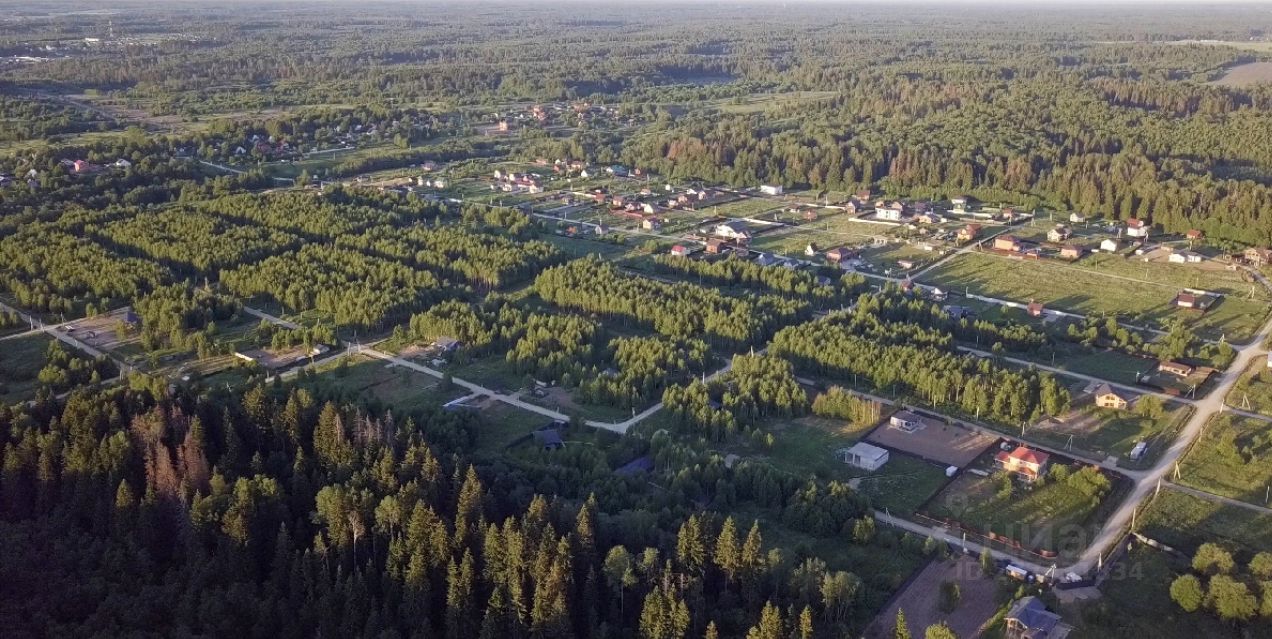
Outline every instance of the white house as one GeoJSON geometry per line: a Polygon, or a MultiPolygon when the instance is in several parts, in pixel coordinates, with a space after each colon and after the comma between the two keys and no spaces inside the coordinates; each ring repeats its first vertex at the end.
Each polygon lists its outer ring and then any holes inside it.
{"type": "Polygon", "coordinates": [[[778,196],[783,194],[783,187],[780,185],[760,185],[760,192],[763,194],[773,196],[778,196]]]}
{"type": "Polygon", "coordinates": [[[1129,218],[1126,223],[1126,233],[1128,237],[1143,238],[1148,238],[1150,227],[1146,221],[1133,218],[1129,218]]]}
{"type": "Polygon", "coordinates": [[[901,221],[904,214],[904,205],[899,202],[893,202],[887,205],[881,202],[876,204],[876,215],[878,219],[889,221],[901,221]]]}
{"type": "Polygon", "coordinates": [[[1110,238],[1102,241],[1100,245],[1100,250],[1108,252],[1114,252],[1118,251],[1120,247],[1118,242],[1114,239],[1110,238]]]}
{"type": "Polygon", "coordinates": [[[1173,253],[1168,257],[1168,261],[1172,263],[1199,263],[1203,261],[1203,256],[1197,253],[1190,251],[1178,251],[1173,253]]]}
{"type": "Polygon", "coordinates": [[[889,452],[885,449],[863,442],[859,442],[848,448],[843,448],[836,451],[836,455],[840,461],[849,465],[871,471],[879,469],[889,461],[889,452]]]}
{"type": "Polygon", "coordinates": [[[712,234],[725,239],[738,240],[749,240],[751,235],[745,222],[734,220],[717,224],[712,234]]]}
{"type": "Polygon", "coordinates": [[[1086,215],[1076,212],[1072,212],[1069,217],[1069,221],[1072,223],[1084,223],[1086,220],[1086,215]]]}

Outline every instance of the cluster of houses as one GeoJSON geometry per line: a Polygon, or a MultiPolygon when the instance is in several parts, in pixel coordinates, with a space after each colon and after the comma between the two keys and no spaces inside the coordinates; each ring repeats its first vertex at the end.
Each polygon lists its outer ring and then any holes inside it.
{"type": "Polygon", "coordinates": [[[523,193],[538,194],[544,192],[541,176],[531,173],[520,173],[496,169],[493,174],[494,182],[490,185],[491,191],[501,191],[507,193],[523,193]]]}
{"type": "Polygon", "coordinates": [[[96,164],[83,159],[69,160],[71,159],[63,159],[58,162],[69,173],[75,175],[92,175],[104,172],[111,169],[129,169],[133,164],[127,159],[120,158],[113,163],[106,165],[96,164]]]}

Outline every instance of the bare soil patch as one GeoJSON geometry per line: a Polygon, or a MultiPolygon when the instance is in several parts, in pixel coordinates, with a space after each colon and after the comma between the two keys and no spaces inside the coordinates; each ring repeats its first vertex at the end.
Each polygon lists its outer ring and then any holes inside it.
{"type": "Polygon", "coordinates": [[[911,636],[920,637],[928,626],[944,622],[960,637],[977,637],[981,628],[999,608],[996,597],[997,585],[992,578],[984,576],[977,561],[966,555],[952,561],[932,561],[909,583],[875,619],[867,630],[866,636],[872,638],[892,637],[898,608],[904,611],[911,636]],[[947,580],[958,584],[961,596],[957,607],[949,614],[940,609],[940,586],[947,580]]]}
{"type": "Polygon", "coordinates": [[[996,442],[997,438],[983,434],[959,425],[930,423],[925,427],[913,432],[908,433],[885,423],[866,437],[866,441],[915,455],[921,458],[949,465],[964,467],[973,461],[996,442]]]}

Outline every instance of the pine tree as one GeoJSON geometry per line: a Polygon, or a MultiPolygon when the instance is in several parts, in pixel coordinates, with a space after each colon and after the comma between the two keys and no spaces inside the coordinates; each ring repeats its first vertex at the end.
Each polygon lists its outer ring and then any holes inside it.
{"type": "Polygon", "coordinates": [[[679,529],[677,537],[677,558],[683,568],[689,572],[700,573],[706,565],[707,557],[706,544],[700,520],[695,514],[691,514],[679,529]]]}
{"type": "Polygon", "coordinates": [[[903,609],[898,608],[898,609],[895,621],[894,634],[894,639],[911,639],[911,635],[906,620],[903,609]]]}
{"type": "Polygon", "coordinates": [[[726,517],[718,537],[714,554],[715,563],[729,580],[733,579],[741,566],[739,549],[736,529],[733,517],[726,517]]]}

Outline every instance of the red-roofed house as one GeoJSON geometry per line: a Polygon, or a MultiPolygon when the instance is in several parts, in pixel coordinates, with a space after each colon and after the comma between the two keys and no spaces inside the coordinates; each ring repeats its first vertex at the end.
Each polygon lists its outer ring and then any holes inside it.
{"type": "Polygon", "coordinates": [[[1019,446],[1010,452],[1002,451],[995,456],[996,463],[1004,470],[1013,474],[1025,481],[1033,482],[1046,475],[1050,454],[1040,451],[1036,451],[1023,446],[1019,446]]]}
{"type": "Polygon", "coordinates": [[[1129,237],[1146,238],[1149,233],[1149,225],[1143,220],[1135,218],[1131,218],[1126,221],[1127,230],[1125,234],[1129,237]]]}
{"type": "Polygon", "coordinates": [[[681,257],[687,257],[689,254],[689,249],[682,245],[674,245],[671,250],[671,255],[681,257]]]}
{"type": "Polygon", "coordinates": [[[1190,229],[1186,234],[1186,238],[1189,240],[1198,240],[1203,239],[1204,235],[1202,231],[1198,229],[1190,229]]]}

